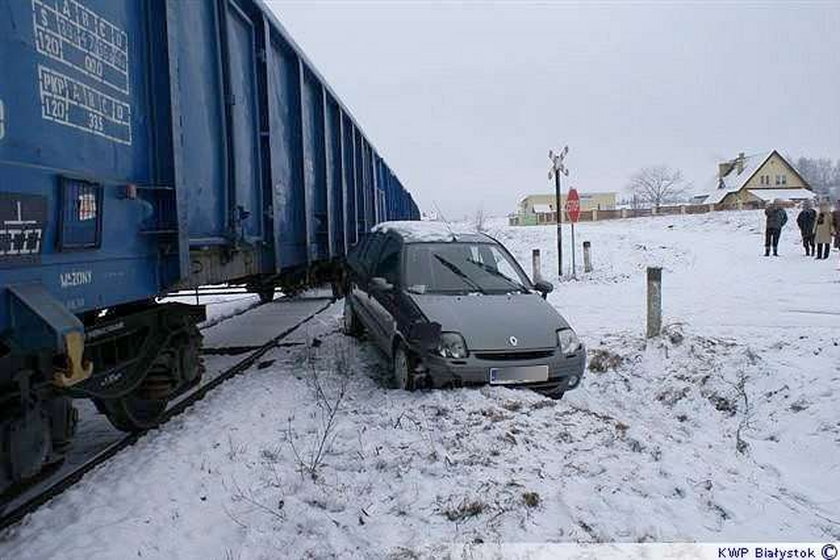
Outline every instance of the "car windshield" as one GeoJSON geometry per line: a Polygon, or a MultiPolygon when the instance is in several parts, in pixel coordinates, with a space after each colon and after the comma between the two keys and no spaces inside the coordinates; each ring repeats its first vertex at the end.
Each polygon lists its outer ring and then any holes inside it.
{"type": "Polygon", "coordinates": [[[405,254],[405,285],[408,290],[415,293],[430,293],[463,294],[470,293],[495,294],[519,291],[527,292],[529,283],[519,267],[508,254],[497,245],[490,243],[476,243],[448,242],[446,243],[419,243],[406,245],[405,254]]]}

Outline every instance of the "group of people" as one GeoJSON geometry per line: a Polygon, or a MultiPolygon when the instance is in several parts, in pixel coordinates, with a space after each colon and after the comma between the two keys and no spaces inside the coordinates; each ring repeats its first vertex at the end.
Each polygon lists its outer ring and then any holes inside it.
{"type": "MultiPolygon", "coordinates": [[[[807,200],[803,203],[802,208],[797,217],[797,223],[802,237],[802,241],[806,256],[813,256],[818,260],[828,259],[832,245],[840,251],[840,200],[836,203],[833,212],[828,201],[821,202],[817,209],[813,208],[812,203],[807,200]]],[[[766,225],[765,234],[765,256],[770,256],[771,249],[774,256],[778,256],[778,244],[782,228],[787,222],[787,214],[780,201],[776,200],[765,208],[766,225]]]]}
{"type": "Polygon", "coordinates": [[[805,201],[797,219],[797,224],[800,229],[804,248],[807,256],[813,256],[817,259],[828,259],[832,241],[835,249],[840,249],[840,200],[832,212],[827,202],[820,204],[818,211],[812,208],[810,201],[805,201]]]}

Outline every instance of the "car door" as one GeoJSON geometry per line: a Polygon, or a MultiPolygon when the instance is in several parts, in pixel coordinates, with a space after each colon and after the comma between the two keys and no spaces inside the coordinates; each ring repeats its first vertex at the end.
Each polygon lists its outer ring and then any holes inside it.
{"type": "Polygon", "coordinates": [[[346,259],[346,273],[345,296],[353,307],[358,316],[361,312],[361,304],[360,299],[362,292],[360,288],[367,280],[367,274],[364,264],[364,256],[370,237],[366,236],[359,240],[350,250],[346,259]]]}
{"type": "Polygon", "coordinates": [[[389,354],[396,326],[396,317],[397,297],[400,286],[400,274],[402,247],[402,243],[398,236],[388,234],[383,241],[379,255],[370,273],[371,278],[377,277],[382,278],[393,287],[389,290],[378,290],[370,289],[369,294],[369,304],[372,317],[376,324],[373,328],[382,348],[389,354]]]}
{"type": "Polygon", "coordinates": [[[376,329],[375,320],[371,307],[369,291],[370,287],[371,272],[375,264],[382,246],[382,233],[373,233],[365,237],[357,266],[356,281],[351,283],[351,292],[354,309],[367,330],[376,336],[376,329]]]}

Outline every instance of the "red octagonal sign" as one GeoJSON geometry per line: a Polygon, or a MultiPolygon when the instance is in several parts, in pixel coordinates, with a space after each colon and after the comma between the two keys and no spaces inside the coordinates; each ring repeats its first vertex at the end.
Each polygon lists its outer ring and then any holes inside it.
{"type": "Polygon", "coordinates": [[[580,213],[580,198],[576,189],[572,188],[568,194],[565,208],[571,222],[575,223],[579,221],[580,213]]]}

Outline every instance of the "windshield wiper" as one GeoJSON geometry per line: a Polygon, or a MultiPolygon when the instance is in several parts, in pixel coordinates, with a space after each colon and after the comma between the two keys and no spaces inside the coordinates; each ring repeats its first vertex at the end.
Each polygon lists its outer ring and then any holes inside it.
{"type": "Polygon", "coordinates": [[[498,277],[504,280],[517,290],[524,292],[528,291],[526,287],[520,283],[514,280],[497,270],[484,263],[470,259],[467,259],[468,262],[478,267],[494,276],[498,277]]]}
{"type": "Polygon", "coordinates": [[[464,280],[476,290],[480,293],[486,295],[487,293],[481,286],[454,264],[439,255],[435,253],[434,256],[437,260],[456,275],[464,280]]]}

